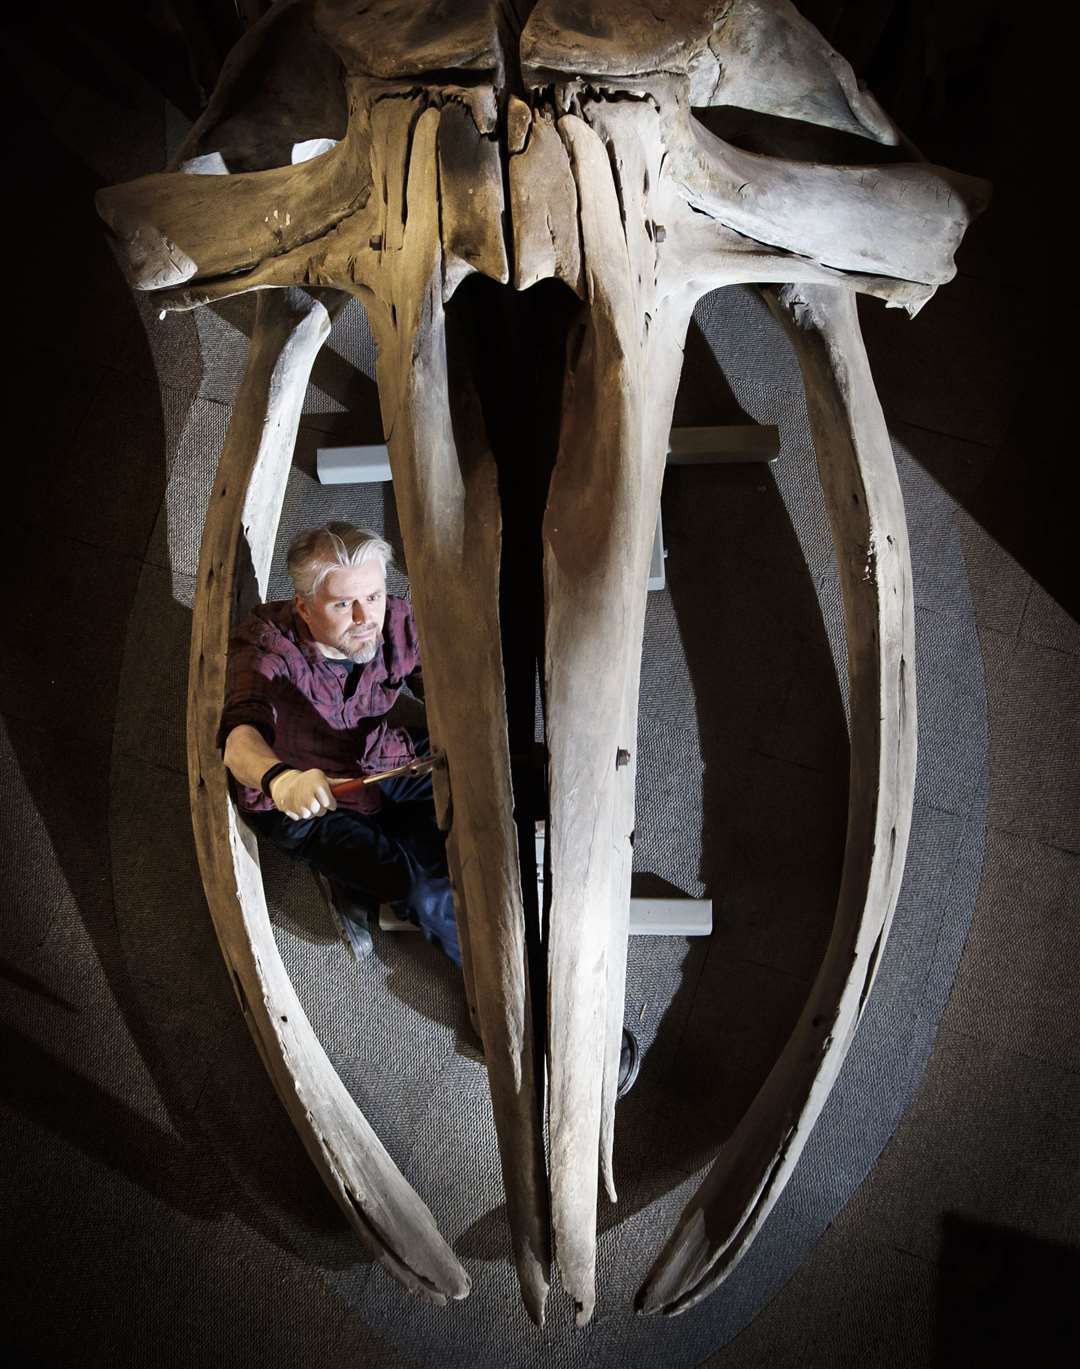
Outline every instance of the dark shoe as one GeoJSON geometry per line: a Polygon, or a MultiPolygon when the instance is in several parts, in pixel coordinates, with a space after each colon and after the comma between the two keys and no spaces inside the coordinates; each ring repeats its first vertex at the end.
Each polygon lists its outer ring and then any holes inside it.
{"type": "Polygon", "coordinates": [[[623,1028],[616,1098],[622,1098],[631,1090],[638,1076],[641,1062],[640,1048],[636,1037],[628,1030],[623,1028]]]}
{"type": "Polygon", "coordinates": [[[335,880],[315,870],[315,877],[334,922],[343,941],[357,961],[365,959],[373,952],[373,940],[368,924],[368,910],[343,886],[335,880]]]}

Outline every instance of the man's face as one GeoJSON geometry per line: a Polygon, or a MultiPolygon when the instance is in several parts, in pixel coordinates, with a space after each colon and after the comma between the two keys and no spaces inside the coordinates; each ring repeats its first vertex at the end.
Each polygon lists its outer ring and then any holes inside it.
{"type": "Polygon", "coordinates": [[[362,664],[371,661],[379,649],[386,606],[385,572],[379,561],[374,559],[356,567],[338,568],[330,572],[309,601],[297,595],[295,600],[297,611],[307,625],[314,639],[326,655],[332,658],[347,658],[362,664]]]}

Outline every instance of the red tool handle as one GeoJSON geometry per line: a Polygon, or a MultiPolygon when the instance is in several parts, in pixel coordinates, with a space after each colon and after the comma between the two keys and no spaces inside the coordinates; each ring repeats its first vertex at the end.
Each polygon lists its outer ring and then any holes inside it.
{"type": "Polygon", "coordinates": [[[367,778],[363,776],[329,785],[335,797],[346,797],[356,794],[368,784],[367,778]]]}
{"type": "Polygon", "coordinates": [[[331,783],[330,787],[336,797],[345,797],[355,794],[365,787],[383,780],[405,775],[420,775],[430,772],[439,762],[439,755],[433,755],[428,757],[420,758],[405,764],[380,773],[331,783]]]}

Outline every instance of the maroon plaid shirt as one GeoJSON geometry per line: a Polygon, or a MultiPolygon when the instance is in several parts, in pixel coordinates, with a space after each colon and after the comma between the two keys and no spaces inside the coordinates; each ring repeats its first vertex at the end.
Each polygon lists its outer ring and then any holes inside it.
{"type": "MultiPolygon", "coordinates": [[[[360,676],[349,697],[350,671],[324,657],[290,599],[256,607],[230,640],[225,703],[216,739],[222,750],[230,730],[241,724],[250,724],[262,734],[280,759],[301,770],[319,768],[333,778],[375,773],[415,759],[413,740],[404,729],[388,726],[384,718],[405,684],[422,696],[422,680],[415,626],[409,602],[389,595],[379,652],[370,663],[357,667],[360,676]]],[[[340,801],[341,806],[369,813],[379,810],[381,799],[376,785],[340,801]]],[[[260,790],[237,784],[240,807],[248,811],[271,811],[274,805],[260,790]]]]}

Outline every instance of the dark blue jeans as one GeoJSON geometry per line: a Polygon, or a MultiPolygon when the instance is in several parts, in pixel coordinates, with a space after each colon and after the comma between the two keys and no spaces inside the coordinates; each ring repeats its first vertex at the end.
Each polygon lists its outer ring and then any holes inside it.
{"type": "Polygon", "coordinates": [[[367,816],[343,807],[312,819],[294,820],[277,811],[244,814],[254,829],[294,859],[302,861],[345,886],[358,901],[372,908],[385,902],[418,925],[427,939],[440,948],[460,968],[461,959],[445,850],[445,836],[436,826],[431,775],[398,778],[379,783],[384,805],[379,813],[367,816]]]}

